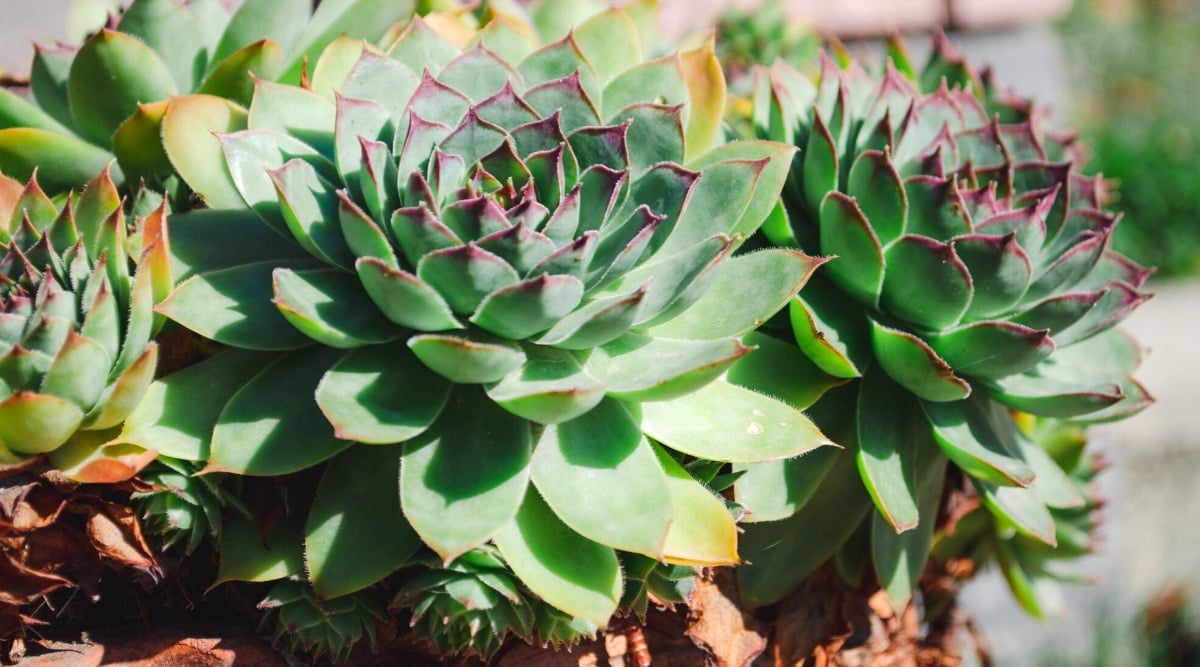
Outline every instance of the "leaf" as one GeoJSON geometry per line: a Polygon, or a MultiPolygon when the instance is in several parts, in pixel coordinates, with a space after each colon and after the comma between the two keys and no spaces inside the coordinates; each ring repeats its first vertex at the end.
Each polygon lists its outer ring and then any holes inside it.
{"type": "Polygon", "coordinates": [[[754,348],[751,353],[737,360],[729,369],[725,377],[728,382],[767,395],[779,398],[793,407],[802,410],[812,406],[830,389],[844,384],[846,380],[828,375],[814,364],[799,348],[790,342],[775,338],[759,331],[752,331],[742,337],[743,343],[754,348]]]}
{"type": "Polygon", "coordinates": [[[226,98],[239,105],[247,106],[251,104],[255,88],[255,79],[273,80],[279,73],[282,67],[283,52],[278,43],[269,39],[261,39],[242,48],[217,62],[215,67],[207,74],[196,93],[226,98]]]}
{"type": "Polygon", "coordinates": [[[946,460],[934,449],[924,460],[917,463],[919,469],[917,497],[921,521],[914,529],[898,535],[891,523],[883,519],[883,515],[876,513],[873,517],[871,529],[871,551],[876,575],[883,586],[896,614],[900,614],[907,605],[927,564],[932,543],[945,474],[946,460]]]}
{"type": "Polygon", "coordinates": [[[497,289],[484,298],[471,318],[471,322],[493,333],[511,340],[518,340],[527,338],[547,329],[571,312],[581,301],[584,290],[582,282],[572,276],[554,276],[544,273],[539,276],[497,289]]]}
{"type": "Polygon", "coordinates": [[[300,260],[311,260],[311,256],[298,245],[275,232],[252,211],[241,206],[237,209],[201,209],[169,215],[170,256],[172,278],[178,283],[196,274],[237,267],[262,262],[273,262],[277,265],[291,265],[300,260]],[[234,237],[240,241],[232,245],[226,241],[234,237]]]}
{"type": "Polygon", "coordinates": [[[421,436],[407,444],[401,467],[400,496],[405,515],[424,542],[448,563],[460,555],[493,538],[516,514],[528,487],[532,439],[528,422],[513,416],[500,409],[474,388],[462,387],[455,393],[435,424],[421,436]]]}
{"type": "Polygon", "coordinates": [[[68,400],[55,396],[30,392],[21,392],[12,394],[0,401],[0,442],[8,449],[21,454],[38,454],[51,451],[66,441],[80,425],[84,417],[82,410],[68,400]]]}
{"type": "Polygon", "coordinates": [[[879,364],[894,380],[916,395],[928,401],[939,402],[959,401],[971,395],[972,391],[971,385],[956,375],[951,367],[934,352],[925,341],[908,332],[887,327],[871,319],[871,341],[879,364]]]}
{"type": "Polygon", "coordinates": [[[984,503],[992,514],[1002,521],[1004,525],[1010,526],[1020,533],[1052,547],[1056,546],[1056,538],[1053,517],[1033,489],[1010,486],[999,486],[980,481],[977,486],[984,503]]]}
{"type": "Polygon", "coordinates": [[[398,492],[400,460],[403,446],[386,447],[355,446],[330,461],[320,482],[305,528],[305,560],[315,591],[321,598],[330,599],[368,587],[404,565],[420,546],[420,539],[404,517],[398,492]]]}
{"type": "Polygon", "coordinates": [[[736,256],[722,263],[718,269],[716,277],[698,300],[680,314],[652,328],[654,336],[710,340],[732,336],[741,336],[763,324],[789,303],[815,270],[828,260],[811,257],[798,251],[776,248],[736,256]]]}
{"type": "Polygon", "coordinates": [[[841,454],[840,447],[822,447],[797,457],[753,463],[734,464],[732,471],[739,476],[734,487],[734,499],[748,513],[741,521],[748,523],[767,522],[785,519],[793,515],[812,499],[824,477],[841,454]]]}
{"type": "Polygon", "coordinates": [[[219,552],[220,564],[216,579],[209,590],[222,583],[232,581],[244,581],[261,582],[277,580],[304,571],[303,537],[303,518],[298,511],[294,511],[263,533],[256,520],[249,519],[235,513],[222,522],[219,552]]]}
{"type": "Polygon", "coordinates": [[[101,146],[108,146],[117,127],[136,110],[138,103],[146,103],[166,99],[179,91],[169,69],[151,48],[133,36],[107,29],[102,29],[82,45],[74,60],[68,80],[71,114],[84,137],[101,146]]]}
{"type": "Polygon", "coordinates": [[[721,126],[726,107],[726,86],[723,71],[715,53],[714,39],[710,37],[701,48],[681,53],[679,57],[680,70],[689,91],[690,111],[686,132],[687,156],[689,160],[708,151],[723,139],[721,126]]]}
{"type": "Polygon", "coordinates": [[[530,488],[515,518],[497,533],[495,541],[508,565],[531,591],[546,602],[566,613],[598,626],[604,626],[616,610],[622,591],[622,580],[618,561],[614,551],[580,536],[562,523],[536,492],[530,488]]]}
{"type": "Polygon", "coordinates": [[[413,14],[413,2],[406,0],[324,0],[314,12],[289,54],[289,62],[281,79],[290,82],[297,82],[305,61],[315,62],[320,51],[337,37],[344,35],[373,43],[383,36],[388,27],[413,14]]]}
{"type": "Polygon", "coordinates": [[[838,255],[837,259],[829,263],[827,270],[831,278],[854,298],[872,307],[877,307],[885,279],[883,249],[877,236],[855,200],[834,190],[822,199],[819,216],[820,246],[823,254],[838,255]]]}
{"type": "Polygon", "coordinates": [[[318,405],[341,439],[372,444],[398,443],[420,435],[432,424],[448,400],[451,384],[418,361],[404,341],[360,348],[341,358],[323,377],[317,388],[316,397],[318,405]]]}
{"type": "Polygon", "coordinates": [[[654,446],[654,451],[666,474],[671,497],[671,512],[672,518],[663,549],[663,559],[669,563],[699,567],[711,567],[737,564],[740,560],[737,552],[738,530],[726,503],[690,476],[684,468],[660,447],[654,446]]]}
{"type": "Polygon", "coordinates": [[[297,348],[312,344],[312,340],[289,323],[272,302],[272,272],[281,267],[311,268],[311,262],[292,262],[264,261],[197,274],[181,283],[166,300],[156,307],[156,311],[211,340],[236,347],[267,350],[283,350],[297,348]]]}
{"type": "Polygon", "coordinates": [[[690,393],[714,379],[752,350],[734,338],[695,341],[648,337],[631,333],[592,351],[584,370],[604,384],[609,395],[636,402],[666,400],[690,393]]]}
{"type": "MultiPolygon", "coordinates": [[[[206,65],[206,47],[204,31],[196,16],[174,0],[140,0],[131,3],[122,16],[117,28],[120,32],[136,37],[152,49],[171,73],[179,90],[193,90],[206,65]]],[[[149,102],[154,100],[147,99],[142,101],[149,102]]]]}
{"type": "Polygon", "coordinates": [[[386,342],[400,336],[403,332],[386,319],[368,298],[357,276],[335,268],[327,268],[295,270],[281,267],[271,272],[274,289],[274,304],[289,322],[308,337],[331,347],[350,348],[386,342]]]}
{"type": "Polygon", "coordinates": [[[126,420],[117,441],[156,450],[163,456],[190,461],[202,461],[208,458],[212,430],[228,400],[237,390],[275,358],[274,354],[235,350],[229,350],[153,382],[144,395],[142,400],[126,420]]]}
{"type": "Polygon", "coordinates": [[[739,586],[744,604],[753,608],[776,602],[792,591],[819,566],[830,558],[851,535],[873,506],[870,497],[863,489],[854,456],[842,451],[811,499],[794,515],[781,521],[748,524],[741,538],[740,550],[745,563],[737,569],[739,586]]]}
{"type": "Polygon", "coordinates": [[[408,346],[424,364],[445,378],[460,384],[478,384],[498,381],[522,365],[527,360],[522,348],[512,342],[497,338],[483,332],[469,330],[463,333],[452,333],[417,335],[408,339],[408,346]]]}
{"type": "Polygon", "coordinates": [[[642,405],[642,430],[649,436],[676,450],[710,460],[747,463],[792,457],[824,445],[832,444],[807,417],[794,408],[776,400],[718,379],[691,394],[668,401],[649,402],[642,405]]]}
{"type": "MultiPolygon", "coordinates": [[[[90,144],[75,137],[33,128],[18,127],[0,130],[0,169],[8,177],[24,181],[29,181],[37,170],[39,184],[54,194],[82,187],[114,160],[114,156],[106,150],[90,144]]],[[[113,175],[118,181],[123,179],[120,173],[113,175]]]]}
{"type": "Polygon", "coordinates": [[[672,518],[671,497],[666,478],[648,442],[627,410],[619,401],[609,398],[579,417],[546,427],[537,444],[531,463],[531,478],[542,497],[560,519],[575,531],[595,542],[621,550],[644,554],[656,558],[662,557],[668,526],[672,518]]]}
{"type": "Polygon", "coordinates": [[[1027,486],[1034,480],[1034,473],[1021,458],[1017,440],[1020,436],[1018,427],[1007,411],[986,397],[947,403],[924,402],[923,407],[933,429],[933,435],[947,456],[972,477],[995,484],[1027,486]]]}
{"type": "Polygon", "coordinates": [[[928,336],[928,341],[931,347],[960,374],[986,378],[996,378],[1026,371],[1054,353],[1055,345],[1048,330],[1035,330],[1020,324],[1003,321],[983,321],[964,325],[928,336]]]}
{"type": "Polygon", "coordinates": [[[523,365],[486,387],[488,396],[511,413],[541,424],[552,424],[572,419],[595,407],[605,397],[605,387],[582,367],[574,355],[567,351],[528,345],[525,349],[527,357],[523,365]]]}
{"type": "Polygon", "coordinates": [[[282,475],[303,470],[334,456],[351,444],[335,437],[332,428],[317,408],[313,397],[320,379],[337,358],[339,350],[317,349],[301,350],[282,356],[256,375],[232,396],[222,412],[212,434],[211,455],[206,471],[234,473],[255,476],[282,475]]]}
{"type": "Polygon", "coordinates": [[[887,248],[884,255],[887,268],[881,289],[880,304],[883,309],[929,330],[943,330],[958,324],[970,305],[974,288],[969,271],[955,251],[955,246],[921,236],[905,235],[887,248]]]}
{"type": "Polygon", "coordinates": [[[225,61],[239,51],[263,39],[268,39],[276,43],[281,50],[289,53],[308,22],[311,5],[304,0],[245,0],[233,15],[224,30],[210,60],[213,64],[225,61]]]}
{"type": "MultiPolygon", "coordinates": [[[[919,437],[914,431],[913,416],[918,407],[907,392],[891,381],[881,369],[875,368],[868,371],[860,383],[857,405],[856,454],[863,481],[877,508],[896,534],[910,530],[918,525],[918,492],[917,465],[919,437]]],[[[922,427],[918,416],[917,428],[922,427]]]]}
{"type": "Polygon", "coordinates": [[[170,99],[162,125],[163,145],[172,164],[181,177],[212,209],[242,209],[244,202],[228,171],[220,142],[216,135],[245,129],[247,118],[246,110],[231,101],[209,95],[182,95],[170,99]]]}

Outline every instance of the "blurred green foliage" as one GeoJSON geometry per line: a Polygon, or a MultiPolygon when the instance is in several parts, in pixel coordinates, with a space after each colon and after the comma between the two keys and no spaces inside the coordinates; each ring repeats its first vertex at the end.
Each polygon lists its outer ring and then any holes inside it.
{"type": "Polygon", "coordinates": [[[1126,213],[1113,238],[1118,250],[1144,264],[1157,266],[1160,277],[1200,274],[1200,87],[1196,83],[1196,67],[1200,60],[1200,0],[1078,0],[1063,27],[1076,93],[1077,122],[1094,155],[1088,171],[1098,171],[1117,183],[1118,208],[1126,213]]]}

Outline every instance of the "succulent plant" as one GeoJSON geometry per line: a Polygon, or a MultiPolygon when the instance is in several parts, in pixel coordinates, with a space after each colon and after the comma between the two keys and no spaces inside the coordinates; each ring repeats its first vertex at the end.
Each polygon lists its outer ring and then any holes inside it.
{"type": "Polygon", "coordinates": [[[594,636],[598,629],[595,625],[571,617],[543,602],[521,586],[494,546],[486,545],[470,551],[444,567],[436,554],[424,559],[423,569],[407,579],[390,606],[412,610],[411,626],[416,634],[427,639],[444,652],[469,652],[489,661],[510,635],[531,643],[538,641],[554,645],[571,645],[583,636],[594,636]]]}
{"type": "Polygon", "coordinates": [[[93,178],[78,196],[69,196],[61,208],[47,197],[33,178],[24,188],[6,179],[4,189],[21,189],[10,210],[10,224],[0,235],[4,255],[0,262],[0,342],[0,377],[3,387],[0,402],[0,462],[8,463],[49,452],[52,463],[76,481],[93,482],[126,480],[153,457],[152,451],[110,442],[113,432],[135,407],[154,377],[158,349],[151,337],[160,322],[152,308],[170,288],[169,254],[162,208],[138,223],[145,250],[134,268],[127,245],[127,223],[120,198],[107,170],[93,178]]]}
{"type": "Polygon", "coordinates": [[[182,543],[185,554],[191,554],[208,535],[219,540],[222,523],[222,513],[227,507],[248,518],[250,512],[235,494],[222,486],[222,480],[216,475],[197,475],[198,465],[160,455],[154,461],[139,473],[138,478],[151,488],[134,493],[132,497],[143,521],[145,532],[155,538],[158,544],[165,550],[182,543]]]}
{"type": "Polygon", "coordinates": [[[161,125],[169,98],[196,93],[220,97],[226,101],[215,111],[236,114],[250,101],[255,79],[300,81],[304,62],[340,36],[378,39],[393,22],[410,16],[411,3],[388,0],[325,0],[314,12],[312,0],[247,0],[231,15],[219,0],[136,0],[108,27],[102,28],[79,47],[37,47],[30,74],[31,99],[0,89],[0,170],[12,177],[26,180],[39,166],[43,186],[54,195],[80,187],[115,158],[120,166],[112,171],[114,182],[136,188],[140,178],[157,188],[170,187],[173,170],[161,146],[161,136],[177,129],[161,125]]]}
{"type": "Polygon", "coordinates": [[[1115,420],[1142,409],[1151,398],[1130,376],[1140,357],[1135,343],[1111,327],[1148,297],[1140,290],[1149,272],[1108,249],[1117,215],[1102,210],[1106,195],[1103,180],[1078,174],[1079,148],[1072,138],[1046,132],[1029,102],[999,90],[989,74],[979,76],[940,38],[928,65],[917,73],[897,44],[883,75],[871,78],[857,63],[825,57],[816,84],[782,63],[759,73],[754,122],[764,136],[802,146],[784,193],[787,216],[773,216],[763,230],[774,243],[820,256],[836,256],[790,305],[791,328],[775,331],[777,347],[794,337],[806,371],[799,380],[854,383],[824,396],[817,422],[853,453],[765,464],[744,472],[738,496],[758,521],[787,520],[753,525],[743,543],[752,565],[739,573],[750,600],[767,603],[785,593],[778,568],[794,583],[838,548],[865,518],[877,575],[899,606],[906,600],[927,555],[947,460],[967,473],[996,522],[1050,545],[1056,544],[1054,513],[1086,502],[1064,472],[1020,431],[1009,410],[1087,421],[1115,420]],[[818,515],[832,506],[843,510],[836,520],[818,515]],[[811,542],[813,529],[828,536],[821,546],[811,542]],[[860,476],[870,500],[851,481],[860,476]],[[790,567],[801,551],[804,567],[790,567]]]}
{"type": "MultiPolygon", "coordinates": [[[[774,208],[793,148],[762,140],[722,143],[723,79],[710,46],[644,62],[632,19],[612,9],[585,21],[567,36],[538,47],[515,17],[498,13],[458,46],[452,14],[413,19],[386,54],[363,44],[335,43],[317,60],[305,87],[259,81],[244,129],[166,138],[166,150],[190,186],[214,208],[171,217],[178,285],[159,311],[186,328],[234,349],[161,381],[122,437],[171,449],[178,437],[213,470],[265,477],[325,466],[305,532],[307,568],[321,597],[335,597],[367,586],[404,564],[422,541],[447,563],[492,541],[521,581],[553,606],[594,625],[604,624],[622,596],[617,549],[681,564],[712,565],[737,562],[735,521],[724,502],[691,477],[667,449],[717,461],[759,461],[792,456],[828,442],[796,408],[718,377],[753,349],[739,338],[784,306],[820,262],[788,248],[730,256],[774,208]],[[184,419],[170,406],[186,399],[194,410],[184,419]]],[[[212,127],[194,106],[171,106],[164,122],[202,129],[212,127]]]]}
{"type": "Polygon", "coordinates": [[[293,651],[304,651],[316,661],[327,655],[334,662],[344,662],[357,643],[366,637],[373,646],[375,642],[375,624],[383,615],[383,606],[372,591],[364,591],[340,597],[335,600],[321,600],[314,593],[309,583],[299,578],[285,578],[274,585],[266,597],[258,605],[264,612],[259,626],[271,631],[275,642],[286,646],[293,651]]]}

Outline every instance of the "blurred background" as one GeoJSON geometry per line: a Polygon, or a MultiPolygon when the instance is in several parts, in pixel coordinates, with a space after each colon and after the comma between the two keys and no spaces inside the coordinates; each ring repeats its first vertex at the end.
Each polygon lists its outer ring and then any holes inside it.
{"type": "MultiPolygon", "coordinates": [[[[789,0],[773,10],[754,0],[660,0],[664,40],[709,28],[730,8],[748,13],[766,39],[734,46],[772,56],[813,47],[815,31],[844,40],[851,52],[878,52],[878,37],[896,32],[904,34],[915,59],[924,59],[930,30],[945,30],[974,66],[993,65],[1001,81],[1045,107],[1058,128],[1076,128],[1093,151],[1087,172],[1101,172],[1118,186],[1114,207],[1125,215],[1114,236],[1117,249],[1139,262],[1159,268],[1150,286],[1157,296],[1133,314],[1124,325],[1149,351],[1138,377],[1159,402],[1135,418],[1092,431],[1093,448],[1113,464],[1098,480],[1101,494],[1109,500],[1095,555],[1076,565],[1074,573],[1089,584],[1070,587],[1057,617],[1034,620],[1017,607],[998,573],[985,573],[964,592],[965,604],[974,615],[997,666],[1200,666],[1200,395],[1200,215],[1200,0],[789,0]]],[[[45,0],[35,3],[0,1],[0,74],[19,78],[27,74],[33,43],[77,42],[99,25],[118,0],[45,0]]]]}

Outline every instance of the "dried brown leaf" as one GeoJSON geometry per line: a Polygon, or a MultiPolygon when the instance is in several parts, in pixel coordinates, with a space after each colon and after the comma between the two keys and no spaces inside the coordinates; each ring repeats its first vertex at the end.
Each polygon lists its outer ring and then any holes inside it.
{"type": "MultiPolygon", "coordinates": [[[[72,585],[69,580],[59,575],[35,570],[28,567],[13,558],[11,554],[0,553],[0,617],[7,618],[6,610],[16,613],[16,608],[23,604],[29,603],[50,592],[59,588],[72,585]]],[[[0,625],[5,624],[0,620],[0,625]]]]}
{"type": "Polygon", "coordinates": [[[156,578],[162,573],[143,535],[138,521],[131,508],[97,499],[91,499],[86,502],[77,503],[73,508],[85,513],[88,538],[101,556],[144,571],[156,578]]]}
{"type": "Polygon", "coordinates": [[[686,634],[696,644],[711,655],[717,667],[743,667],[748,665],[766,649],[767,640],[760,623],[739,606],[739,596],[732,568],[717,568],[710,579],[700,578],[689,602],[689,624],[686,634]]]}

